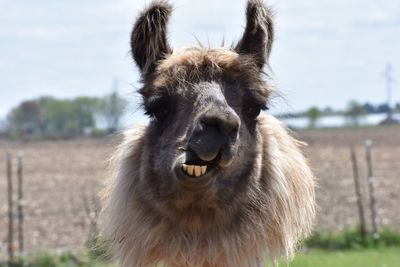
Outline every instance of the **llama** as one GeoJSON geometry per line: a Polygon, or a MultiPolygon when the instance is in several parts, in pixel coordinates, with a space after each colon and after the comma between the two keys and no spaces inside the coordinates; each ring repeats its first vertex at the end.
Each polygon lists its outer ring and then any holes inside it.
{"type": "Polygon", "coordinates": [[[245,31],[236,47],[226,48],[195,47],[172,50],[167,41],[166,28],[172,8],[167,1],[158,0],[152,2],[136,21],[131,36],[131,45],[133,57],[141,73],[143,87],[139,91],[143,98],[144,111],[152,118],[147,126],[126,130],[123,141],[114,157],[112,180],[105,190],[103,196],[103,231],[112,243],[121,266],[156,266],[181,267],[185,266],[206,267],[246,267],[257,266],[266,258],[274,260],[281,256],[290,257],[295,251],[299,241],[310,233],[315,211],[314,187],[315,179],[301,150],[303,143],[294,139],[285,127],[275,118],[261,113],[267,106],[272,90],[265,78],[263,68],[268,62],[274,36],[271,10],[260,0],[249,0],[247,4],[245,31]]]}

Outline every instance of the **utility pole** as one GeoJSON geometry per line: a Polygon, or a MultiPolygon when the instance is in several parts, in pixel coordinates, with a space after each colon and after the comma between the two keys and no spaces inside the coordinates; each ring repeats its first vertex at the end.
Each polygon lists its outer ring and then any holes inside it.
{"type": "Polygon", "coordinates": [[[118,80],[119,79],[115,77],[113,80],[113,85],[112,86],[113,92],[117,92],[118,90],[119,85],[118,80]]]}
{"type": "Polygon", "coordinates": [[[392,86],[391,86],[393,81],[392,74],[392,67],[389,61],[388,63],[387,61],[384,73],[385,83],[386,90],[387,96],[387,104],[390,110],[388,114],[388,118],[391,118],[392,113],[391,110],[392,90],[392,86]]]}
{"type": "Polygon", "coordinates": [[[113,91],[111,95],[110,101],[110,105],[112,117],[112,121],[111,123],[113,132],[116,131],[119,125],[118,106],[118,79],[116,78],[114,78],[113,83],[113,91]]]}

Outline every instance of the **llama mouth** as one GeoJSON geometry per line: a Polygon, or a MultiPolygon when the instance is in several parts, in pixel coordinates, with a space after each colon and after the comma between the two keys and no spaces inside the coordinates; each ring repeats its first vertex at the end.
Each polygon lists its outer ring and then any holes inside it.
{"type": "Polygon", "coordinates": [[[186,157],[186,162],[182,163],[180,167],[181,167],[181,171],[187,176],[197,178],[205,177],[211,175],[217,168],[221,157],[220,154],[213,160],[211,161],[204,161],[200,159],[192,153],[189,152],[189,157],[187,154],[186,157]]]}

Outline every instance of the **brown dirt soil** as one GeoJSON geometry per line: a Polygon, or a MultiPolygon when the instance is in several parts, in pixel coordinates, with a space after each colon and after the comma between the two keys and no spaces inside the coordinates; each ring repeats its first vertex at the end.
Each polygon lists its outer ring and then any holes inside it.
{"type": "MultiPolygon", "coordinates": [[[[4,155],[7,150],[15,155],[19,150],[24,152],[24,191],[26,203],[25,210],[25,240],[27,249],[31,251],[47,249],[65,249],[77,251],[83,248],[88,235],[90,222],[85,207],[85,199],[96,194],[102,187],[107,176],[108,159],[115,147],[115,139],[87,139],[68,141],[51,141],[23,143],[0,142],[0,258],[4,258],[6,254],[7,226],[7,213],[5,167],[4,155]]],[[[305,151],[319,179],[317,193],[317,200],[319,207],[316,226],[321,229],[340,229],[358,224],[358,217],[349,149],[349,145],[355,145],[358,159],[364,204],[368,221],[370,217],[367,186],[364,141],[368,139],[374,140],[372,153],[379,221],[379,226],[387,226],[400,230],[400,127],[378,127],[380,128],[340,129],[301,131],[294,134],[309,144],[305,151]]]]}

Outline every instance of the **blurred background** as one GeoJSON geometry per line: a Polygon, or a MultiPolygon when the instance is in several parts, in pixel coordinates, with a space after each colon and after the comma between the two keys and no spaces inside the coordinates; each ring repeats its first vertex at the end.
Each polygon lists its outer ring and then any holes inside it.
{"type": "MultiPolygon", "coordinates": [[[[98,201],[96,195],[106,179],[107,161],[119,140],[117,133],[127,127],[148,122],[140,107],[140,98],[136,91],[140,87],[138,71],[131,58],[129,44],[130,32],[137,14],[149,2],[143,0],[29,1],[0,0],[0,196],[0,265],[12,260],[33,266],[53,266],[114,265],[104,257],[98,257],[107,251],[107,246],[97,234],[98,201]]],[[[398,0],[374,1],[370,0],[304,1],[268,0],[275,12],[276,38],[270,60],[271,70],[266,70],[271,76],[277,91],[271,100],[269,113],[279,117],[301,139],[308,143],[305,153],[319,178],[317,197],[319,208],[314,235],[306,241],[300,254],[290,266],[400,266],[400,4],[398,0]]],[[[169,27],[170,41],[173,47],[196,45],[197,40],[218,48],[224,38],[227,45],[236,43],[244,30],[246,0],[195,1],[171,0],[175,8],[169,27]]]]}

